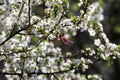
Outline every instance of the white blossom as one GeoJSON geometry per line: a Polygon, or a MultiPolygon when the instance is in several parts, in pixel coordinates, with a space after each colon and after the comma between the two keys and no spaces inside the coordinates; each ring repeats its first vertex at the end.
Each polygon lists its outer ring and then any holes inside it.
{"type": "Polygon", "coordinates": [[[112,43],[108,43],[106,44],[107,48],[108,48],[112,50],[116,49],[117,47],[117,45],[112,43]]]}
{"type": "Polygon", "coordinates": [[[100,39],[95,39],[94,42],[95,45],[98,46],[102,43],[101,42],[100,39]]]}
{"type": "Polygon", "coordinates": [[[79,0],[78,6],[80,7],[83,3],[83,1],[81,0],[79,0]]]}
{"type": "Polygon", "coordinates": [[[50,2],[48,1],[44,4],[48,7],[52,7],[54,3],[55,2],[50,2]]]}
{"type": "Polygon", "coordinates": [[[59,4],[62,4],[64,2],[61,0],[57,0],[59,4]]]}
{"type": "Polygon", "coordinates": [[[5,20],[6,26],[12,27],[12,25],[16,22],[16,18],[12,16],[9,16],[8,18],[7,16],[5,20]]]}
{"type": "Polygon", "coordinates": [[[105,47],[102,43],[99,47],[101,51],[104,51],[105,49],[105,47]]]}
{"type": "Polygon", "coordinates": [[[105,55],[103,54],[104,53],[100,54],[100,56],[104,61],[106,59],[105,55]]]}
{"type": "Polygon", "coordinates": [[[95,36],[96,33],[94,29],[92,28],[88,28],[88,33],[89,31],[90,36],[95,36]]]}

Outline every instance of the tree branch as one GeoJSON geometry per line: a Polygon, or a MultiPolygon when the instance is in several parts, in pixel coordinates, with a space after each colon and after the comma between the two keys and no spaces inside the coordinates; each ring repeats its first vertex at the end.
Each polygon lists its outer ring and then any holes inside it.
{"type": "MultiPolygon", "coordinates": [[[[0,42],[0,46],[2,46],[4,44],[13,37],[17,34],[19,34],[21,31],[26,30],[29,28],[29,25],[24,25],[23,28],[15,32],[8,37],[1,43],[0,42]]],[[[37,21],[30,25],[32,26],[40,21],[39,19],[38,21],[37,21]]]]}
{"type": "MultiPolygon", "coordinates": [[[[43,75],[49,75],[60,74],[68,72],[74,69],[75,68],[71,68],[71,69],[61,71],[53,72],[46,73],[42,72],[25,72],[29,75],[34,75],[32,74],[43,75]]],[[[13,72],[15,73],[11,72],[12,73],[8,72],[0,72],[0,74],[5,75],[19,75],[20,76],[24,73],[17,73],[13,72]]]]}
{"type": "Polygon", "coordinates": [[[31,14],[30,16],[31,12],[30,7],[31,9],[30,4],[30,0],[28,0],[28,18],[29,22],[28,20],[29,24],[30,31],[31,29],[31,14]]]}

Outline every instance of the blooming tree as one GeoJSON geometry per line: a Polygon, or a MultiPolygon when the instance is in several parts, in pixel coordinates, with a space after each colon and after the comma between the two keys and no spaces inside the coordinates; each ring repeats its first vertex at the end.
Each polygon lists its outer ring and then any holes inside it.
{"type": "Polygon", "coordinates": [[[88,75],[84,74],[91,64],[92,64],[96,61],[101,59],[102,60],[109,61],[109,59],[114,59],[119,58],[120,53],[120,46],[110,42],[103,30],[102,24],[100,22],[104,18],[102,13],[103,11],[102,7],[100,5],[97,1],[93,2],[90,0],[77,0],[79,1],[77,6],[80,8],[80,15],[78,16],[68,16],[69,10],[71,5],[69,4],[69,0],[4,0],[0,7],[1,12],[0,13],[0,61],[4,61],[2,62],[4,66],[0,71],[0,74],[4,74],[8,80],[12,80],[16,79],[21,80],[102,80],[102,76],[98,74],[90,75],[91,74],[88,75]],[[68,38],[69,35],[71,37],[76,35],[76,33],[78,30],[81,32],[87,31],[92,39],[93,41],[92,46],[94,47],[88,46],[83,49],[77,51],[77,53],[73,53],[69,51],[63,54],[63,50],[62,50],[61,46],[57,45],[58,44],[54,42],[59,42],[60,39],[63,43],[58,43],[67,46],[76,43],[68,38]],[[34,9],[33,7],[37,5],[43,5],[36,8],[40,8],[40,14],[36,14],[34,13],[34,9]]]}

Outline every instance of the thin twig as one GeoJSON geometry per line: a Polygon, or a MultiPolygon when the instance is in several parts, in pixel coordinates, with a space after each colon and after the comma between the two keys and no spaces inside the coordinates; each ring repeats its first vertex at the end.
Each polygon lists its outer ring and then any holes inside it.
{"type": "Polygon", "coordinates": [[[20,80],[22,80],[23,75],[24,71],[25,59],[26,58],[22,56],[22,61],[23,59],[22,66],[22,70],[20,78],[20,80]]]}
{"type": "Polygon", "coordinates": [[[31,7],[30,0],[28,0],[28,18],[29,22],[28,20],[29,24],[30,31],[31,29],[31,21],[30,23],[31,19],[31,17],[30,13],[31,15],[31,10],[29,9],[31,9],[30,5],[31,7]]]}
{"type": "Polygon", "coordinates": [[[59,80],[54,73],[53,75],[56,80],[59,80]]]}
{"type": "Polygon", "coordinates": [[[22,0],[22,4],[18,15],[17,21],[18,21],[20,17],[24,7],[24,3],[25,4],[23,0],[22,0]]]}

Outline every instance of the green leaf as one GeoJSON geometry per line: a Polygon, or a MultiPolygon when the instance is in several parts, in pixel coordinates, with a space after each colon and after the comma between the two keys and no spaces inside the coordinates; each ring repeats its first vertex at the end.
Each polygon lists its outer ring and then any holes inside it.
{"type": "Polygon", "coordinates": [[[102,53],[102,50],[99,48],[97,48],[98,54],[102,53]]]}
{"type": "Polygon", "coordinates": [[[69,0],[63,0],[63,2],[67,3],[69,0]]]}
{"type": "Polygon", "coordinates": [[[119,46],[115,49],[118,51],[120,51],[120,45],[117,45],[119,46]]]}
{"type": "Polygon", "coordinates": [[[30,44],[35,45],[39,42],[40,38],[39,40],[39,37],[33,36],[31,39],[31,40],[30,44]]]}
{"type": "Polygon", "coordinates": [[[77,16],[72,16],[71,19],[73,22],[77,22],[78,20],[77,16]]]}
{"type": "Polygon", "coordinates": [[[4,12],[1,8],[0,10],[0,14],[1,16],[4,12]]]}
{"type": "Polygon", "coordinates": [[[105,5],[103,1],[104,0],[98,0],[100,5],[104,7],[105,7],[105,5]]]}
{"type": "Polygon", "coordinates": [[[22,49],[23,51],[27,51],[27,47],[23,47],[22,49]]]}
{"type": "Polygon", "coordinates": [[[61,79],[61,80],[65,80],[65,76],[64,75],[61,79]]]}
{"type": "Polygon", "coordinates": [[[89,3],[88,2],[88,0],[85,0],[85,4],[89,3]]]}
{"type": "Polygon", "coordinates": [[[54,5],[54,13],[55,17],[57,14],[58,8],[59,10],[59,6],[56,2],[54,5]]]}
{"type": "Polygon", "coordinates": [[[55,62],[57,62],[58,65],[60,65],[61,61],[60,59],[56,59],[55,62]]]}
{"type": "Polygon", "coordinates": [[[44,33],[45,31],[46,30],[42,27],[38,27],[40,28],[37,28],[40,33],[44,33]]]}

